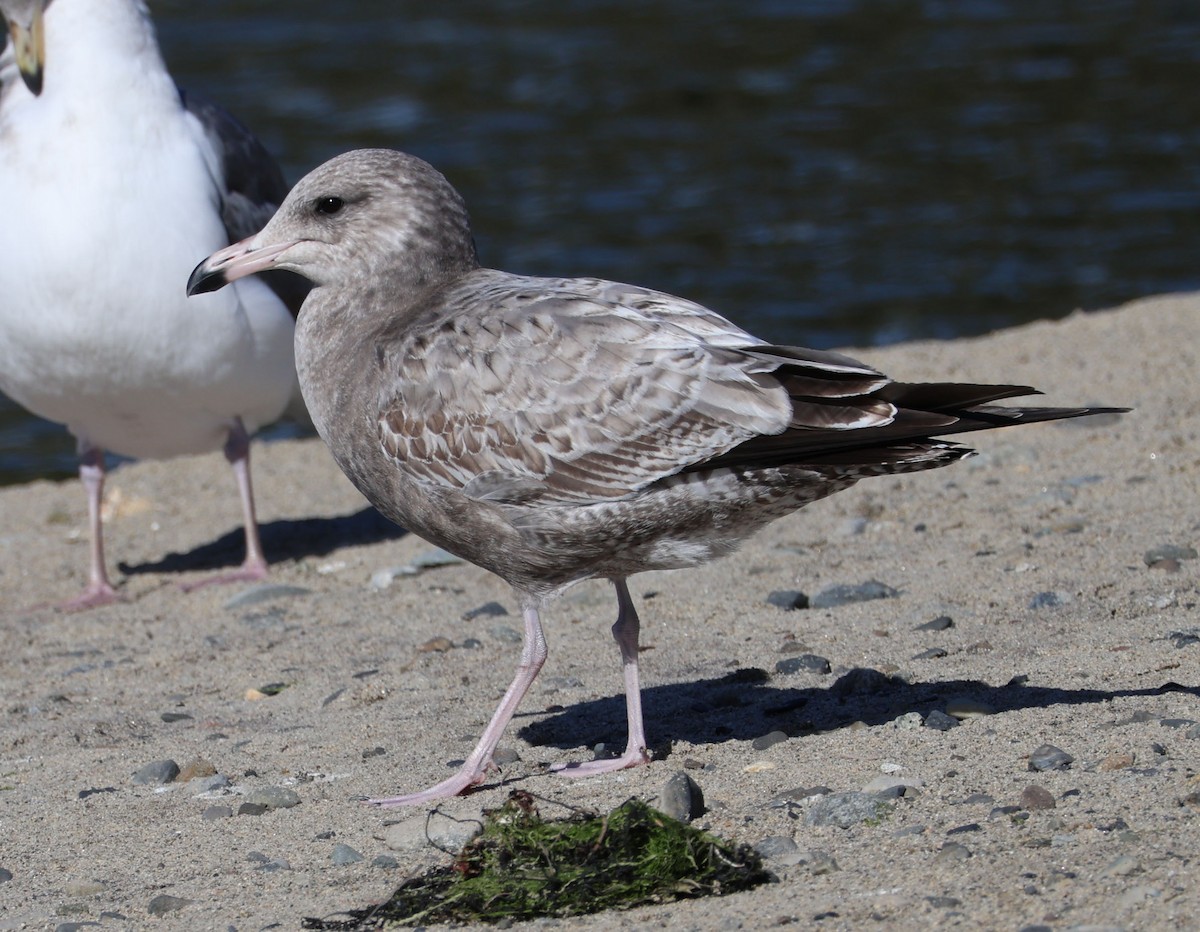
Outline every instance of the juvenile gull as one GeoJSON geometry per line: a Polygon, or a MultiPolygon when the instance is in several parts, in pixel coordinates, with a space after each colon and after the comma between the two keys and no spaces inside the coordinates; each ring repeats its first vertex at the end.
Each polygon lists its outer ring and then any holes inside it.
{"type": "Polygon", "coordinates": [[[524,615],[524,643],[517,673],[481,738],[458,774],[419,793],[371,800],[381,806],[418,804],[461,793],[485,779],[498,739],[547,657],[540,615],[547,601],[580,580],[603,576],[615,584],[619,610],[613,630],[624,668],[629,740],[621,757],[559,767],[568,776],[598,774],[648,762],[638,682],[638,617],[625,579],[638,571],[691,567],[728,553],[759,526],[867,477],[947,466],[971,451],[931,436],[1094,413],[1086,409],[1011,408],[990,402],[1035,391],[1022,385],[902,384],[847,356],[765,343],[698,304],[642,288],[594,279],[537,279],[479,267],[463,201],[442,175],[418,158],[388,150],[362,150],[339,156],[300,180],[262,232],[209,257],[192,272],[188,293],[205,292],[264,269],[293,269],[313,282],[296,327],[296,356],[302,390],[319,432],[342,469],[377,508],[406,528],[503,577],[514,589],[524,615]]]}
{"type": "Polygon", "coordinates": [[[293,361],[294,315],[264,282],[247,282],[211,300],[203,316],[188,306],[180,284],[197,257],[260,229],[287,191],[281,174],[260,144],[224,110],[181,94],[164,67],[145,5],[128,0],[0,0],[10,39],[0,59],[0,200],[6,208],[0,229],[0,389],[28,410],[67,427],[77,439],[90,520],[91,562],[86,590],[63,608],[78,609],[113,601],[117,596],[105,569],[100,511],[106,449],[129,456],[158,458],[223,449],[238,478],[246,533],[246,560],[240,569],[213,581],[263,577],[267,568],[257,533],[249,469],[249,434],[300,402],[293,361]]]}

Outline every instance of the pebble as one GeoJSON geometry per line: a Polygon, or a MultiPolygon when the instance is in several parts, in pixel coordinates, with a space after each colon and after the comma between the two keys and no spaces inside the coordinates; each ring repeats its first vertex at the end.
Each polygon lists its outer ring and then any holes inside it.
{"type": "Polygon", "coordinates": [[[954,621],[950,616],[942,615],[915,627],[914,630],[919,631],[942,631],[954,627],[954,621]]]}
{"type": "Polygon", "coordinates": [[[751,743],[752,749],[761,751],[788,740],[790,736],[781,730],[776,730],[754,739],[751,743]]]}
{"type": "Polygon", "coordinates": [[[169,724],[181,721],[192,720],[193,716],[187,713],[179,712],[165,712],[160,714],[160,719],[165,723],[169,724]]]}
{"type": "Polygon", "coordinates": [[[1141,871],[1141,866],[1137,859],[1128,855],[1120,855],[1103,868],[1100,873],[1103,877],[1124,877],[1141,871]]]}
{"type": "Polygon", "coordinates": [[[890,691],[897,685],[897,681],[885,674],[872,668],[856,667],[841,675],[829,688],[830,693],[836,697],[879,695],[890,691]]]}
{"type": "Polygon", "coordinates": [[[971,851],[964,845],[958,842],[949,841],[944,843],[942,847],[934,858],[934,862],[940,864],[956,862],[968,859],[973,856],[971,851]]]}
{"type": "Polygon", "coordinates": [[[510,626],[498,624],[489,629],[489,633],[500,642],[519,644],[523,642],[523,635],[510,626]]]}
{"type": "Polygon", "coordinates": [[[859,823],[883,818],[890,813],[893,803],[874,794],[859,792],[845,792],[832,794],[819,798],[809,809],[805,818],[806,824],[816,827],[829,826],[848,828],[859,823]]]}
{"type": "Polygon", "coordinates": [[[877,580],[869,580],[859,584],[838,584],[824,589],[811,599],[810,607],[816,609],[831,608],[861,602],[895,597],[900,594],[898,590],[877,580]]]}
{"type": "Polygon", "coordinates": [[[1027,607],[1034,610],[1064,606],[1072,602],[1072,596],[1068,593],[1057,591],[1043,591],[1031,596],[1027,607]]]}
{"type": "Polygon", "coordinates": [[[1074,762],[1073,756],[1059,748],[1049,744],[1043,744],[1035,749],[1029,756],[1028,769],[1032,771],[1065,770],[1074,762]]]}
{"type": "Polygon", "coordinates": [[[792,866],[805,860],[804,856],[792,838],[784,836],[769,836],[762,839],[753,846],[755,851],[763,858],[774,861],[784,866],[792,866]]]}
{"type": "Polygon", "coordinates": [[[391,851],[418,852],[432,845],[439,850],[456,853],[483,831],[483,811],[480,806],[450,810],[441,807],[427,814],[420,813],[388,826],[383,834],[383,842],[391,851]]]}
{"type": "Polygon", "coordinates": [[[370,863],[370,867],[385,869],[394,869],[399,867],[399,861],[390,855],[381,854],[374,857],[370,863]]]}
{"type": "Polygon", "coordinates": [[[214,776],[217,772],[212,762],[204,758],[195,758],[181,769],[177,776],[178,783],[189,782],[195,779],[214,776]]]}
{"type": "Polygon", "coordinates": [[[137,785],[163,785],[171,782],[180,774],[180,769],[175,761],[168,759],[150,763],[137,770],[132,776],[132,782],[137,785]]]}
{"type": "Polygon", "coordinates": [[[840,867],[833,856],[827,851],[820,849],[813,849],[804,856],[803,861],[808,867],[810,873],[815,876],[820,876],[840,871],[840,867]]]}
{"type": "Polygon", "coordinates": [[[809,597],[803,592],[796,590],[776,590],[769,593],[766,599],[767,603],[783,610],[788,611],[808,608],[810,603],[809,597]]]}
{"type": "Polygon", "coordinates": [[[693,778],[681,769],[667,781],[659,792],[654,804],[659,811],[681,822],[689,822],[705,811],[705,805],[703,791],[693,778]]]}
{"type": "Polygon", "coordinates": [[[776,673],[787,675],[805,672],[825,675],[830,673],[832,669],[830,661],[826,658],[810,653],[806,653],[795,657],[786,658],[777,662],[774,669],[776,673]]]}
{"type": "Polygon", "coordinates": [[[1048,790],[1039,785],[1032,784],[1025,787],[1022,791],[1020,801],[1022,808],[1029,810],[1046,810],[1056,808],[1056,803],[1054,797],[1048,790]]]}
{"type": "Polygon", "coordinates": [[[1124,769],[1132,766],[1135,762],[1135,755],[1129,752],[1111,754],[1105,757],[1097,766],[1097,770],[1101,772],[1109,772],[1124,769]]]}
{"type": "Polygon", "coordinates": [[[900,777],[887,775],[882,775],[872,779],[862,787],[862,792],[875,794],[882,793],[889,793],[902,796],[914,796],[919,794],[919,789],[925,785],[921,779],[900,777]]]}
{"type": "Polygon", "coordinates": [[[495,601],[491,601],[481,605],[462,614],[461,618],[465,621],[470,621],[479,617],[495,617],[508,616],[509,613],[506,607],[500,603],[495,601]]]}
{"type": "Polygon", "coordinates": [[[0,883],[10,882],[13,878],[12,872],[4,868],[0,868],[0,883]]]}
{"type": "Polygon", "coordinates": [[[214,821],[232,817],[233,813],[230,806],[213,804],[207,807],[203,810],[201,816],[204,821],[214,821]]]}
{"type": "Polygon", "coordinates": [[[1169,633],[1168,637],[1172,642],[1175,648],[1180,649],[1200,643],[1200,628],[1191,628],[1185,630],[1173,631],[1169,633]]]}
{"type": "Polygon", "coordinates": [[[498,746],[493,753],[492,758],[494,763],[498,766],[502,766],[516,763],[521,761],[520,754],[514,748],[498,746]]]}
{"type": "Polygon", "coordinates": [[[1164,544],[1152,548],[1146,551],[1143,556],[1144,563],[1149,567],[1166,560],[1181,561],[1196,559],[1198,555],[1196,548],[1185,545],[1164,544]]]}
{"type": "Polygon", "coordinates": [[[950,700],[946,705],[945,712],[956,719],[964,720],[993,715],[997,711],[994,707],[983,701],[964,697],[950,700]]]}
{"type": "Polygon", "coordinates": [[[893,720],[891,724],[898,730],[910,730],[919,729],[924,724],[924,720],[919,712],[912,711],[905,713],[893,720]]]}
{"type": "Polygon", "coordinates": [[[280,584],[264,583],[249,588],[235,595],[222,604],[225,609],[236,609],[277,599],[302,596],[310,594],[312,590],[304,587],[280,584]]]}
{"type": "Polygon", "coordinates": [[[259,816],[263,814],[267,811],[267,807],[261,804],[247,802],[240,805],[237,812],[238,815],[253,816],[259,816]]]}
{"type": "Polygon", "coordinates": [[[937,659],[948,656],[948,652],[945,648],[933,647],[925,650],[915,655],[910,659],[914,660],[937,659]]]}
{"type": "Polygon", "coordinates": [[[283,809],[297,806],[301,801],[299,796],[295,791],[288,788],[276,786],[265,786],[252,791],[246,796],[244,805],[261,806],[267,809],[283,809]]]}
{"type": "Polygon", "coordinates": [[[967,823],[947,830],[946,835],[955,835],[975,833],[983,830],[979,823],[967,823]]]}
{"type": "Polygon", "coordinates": [[[147,908],[150,915],[161,916],[171,912],[181,910],[193,901],[165,894],[160,894],[151,899],[147,908]]]}
{"type": "Polygon", "coordinates": [[[444,653],[453,649],[453,643],[450,639],[443,636],[436,636],[419,645],[416,649],[417,653],[444,653]]]}
{"type": "Polygon", "coordinates": [[[932,710],[925,718],[924,723],[924,727],[940,731],[947,731],[960,725],[959,720],[939,710],[932,710]]]}
{"type": "Polygon", "coordinates": [[[344,866],[362,861],[365,859],[362,854],[350,846],[345,844],[339,843],[333,849],[331,855],[331,861],[336,866],[344,866]]]}

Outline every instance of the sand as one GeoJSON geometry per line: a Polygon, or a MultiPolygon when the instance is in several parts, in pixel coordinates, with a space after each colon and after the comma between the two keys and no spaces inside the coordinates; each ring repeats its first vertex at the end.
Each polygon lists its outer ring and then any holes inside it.
{"type": "MultiPolygon", "coordinates": [[[[546,614],[551,659],[502,745],[520,756],[481,791],[443,807],[454,814],[500,805],[514,787],[542,797],[546,815],[564,811],[550,800],[606,811],[631,796],[651,797],[685,766],[704,791],[707,809],[695,822],[734,840],[793,839],[797,854],[767,861],[780,882],[738,895],[560,921],[559,928],[757,928],[791,922],[818,928],[1196,928],[1200,739],[1182,719],[1199,719],[1200,645],[1171,634],[1197,631],[1197,559],[1147,566],[1149,549],[1200,544],[1197,361],[1199,297],[1184,294],[951,343],[926,342],[854,352],[898,378],[1029,382],[1045,390],[1048,404],[1100,403],[1135,407],[1125,418],[1022,428],[971,436],[980,456],[937,472],[865,483],[774,524],[734,557],[700,570],[644,575],[631,581],[642,608],[647,724],[656,759],[649,767],[579,782],[544,773],[543,764],[588,757],[594,744],[624,745],[611,588],[597,581],[576,588],[546,614]],[[885,772],[921,784],[883,818],[845,828],[808,826],[809,802],[777,800],[802,787],[854,792],[885,772]],[[788,612],[766,602],[771,591],[860,583],[872,578],[900,591],[893,599],[788,612]],[[949,731],[896,726],[901,715],[944,710],[956,699],[993,709],[949,731]],[[805,651],[830,659],[833,673],[776,674],[776,663],[805,651]],[[1074,756],[1067,770],[1030,772],[1029,754],[1047,742],[1074,756]],[[854,667],[896,677],[879,691],[834,684],[854,667]],[[1048,790],[1055,808],[1006,812],[1032,784],[1048,790]],[[752,740],[778,729],[789,739],[757,751],[752,740]],[[955,622],[944,632],[914,630],[939,614],[955,622]],[[832,856],[838,870],[814,869],[814,850],[832,856]]],[[[303,589],[237,603],[250,585],[181,592],[177,584],[241,559],[234,483],[220,455],[122,466],[111,475],[107,503],[109,561],[120,564],[126,603],[72,616],[28,607],[76,594],[86,565],[84,496],[76,482],[41,482],[0,491],[0,710],[0,869],[0,929],[97,921],[102,929],[282,929],[384,898],[407,875],[450,860],[434,848],[389,849],[426,811],[366,809],[357,799],[427,786],[468,752],[510,677],[519,651],[500,628],[520,628],[512,593],[497,579],[470,565],[439,566],[374,589],[370,577],[431,550],[372,515],[316,439],[255,445],[256,482],[273,583],[303,589]],[[232,785],[202,794],[197,783],[133,784],[137,769],[163,759],[209,761],[232,785]],[[267,785],[294,789],[299,806],[215,819],[202,814],[267,785]],[[364,854],[362,862],[337,867],[330,858],[338,843],[364,854]],[[161,894],[188,901],[159,917],[148,910],[161,894]],[[463,616],[494,601],[510,613],[463,616]],[[276,696],[253,692],[286,683],[276,696]]]]}

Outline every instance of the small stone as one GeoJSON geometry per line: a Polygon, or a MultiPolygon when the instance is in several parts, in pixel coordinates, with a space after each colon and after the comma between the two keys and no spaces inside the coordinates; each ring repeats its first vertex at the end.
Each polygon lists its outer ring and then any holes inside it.
{"type": "Polygon", "coordinates": [[[137,785],[162,785],[172,782],[180,773],[179,767],[175,761],[167,759],[150,763],[137,770],[132,776],[132,782],[137,785]]]}
{"type": "Polygon", "coordinates": [[[874,794],[858,792],[845,792],[827,795],[817,800],[809,809],[805,817],[806,824],[816,827],[829,826],[848,828],[859,823],[881,819],[890,814],[893,803],[874,794]]]}
{"type": "Polygon", "coordinates": [[[829,852],[819,849],[813,849],[803,856],[803,861],[813,876],[821,876],[840,871],[840,867],[833,856],[829,852]]]}
{"type": "Polygon", "coordinates": [[[181,721],[191,720],[194,718],[190,714],[181,712],[165,712],[160,715],[161,720],[166,723],[173,723],[181,721]]]}
{"type": "Polygon", "coordinates": [[[893,720],[891,724],[898,730],[910,730],[919,729],[924,724],[924,720],[919,712],[912,711],[905,713],[893,720]]]}
{"type": "Polygon", "coordinates": [[[958,862],[968,859],[973,856],[971,851],[964,845],[958,842],[949,841],[944,844],[934,859],[935,863],[941,864],[958,862]]]}
{"type": "Polygon", "coordinates": [[[180,910],[189,905],[192,901],[185,899],[165,894],[161,894],[152,898],[148,905],[148,912],[155,916],[161,916],[171,912],[180,910]]]}
{"type": "Polygon", "coordinates": [[[495,601],[491,601],[482,605],[463,613],[461,617],[465,621],[470,621],[476,618],[483,617],[500,617],[509,615],[507,608],[500,603],[495,601]]]}
{"type": "Polygon", "coordinates": [[[224,805],[218,805],[214,804],[207,807],[203,810],[201,816],[204,821],[215,821],[232,817],[233,813],[231,807],[224,805]]]}
{"type": "Polygon", "coordinates": [[[1141,866],[1137,859],[1128,855],[1120,855],[1103,868],[1100,873],[1103,877],[1124,877],[1141,871],[1141,866]]]}
{"type": "Polygon", "coordinates": [[[1042,786],[1031,784],[1022,790],[1020,801],[1022,807],[1027,810],[1048,810],[1056,807],[1056,803],[1052,794],[1042,786]]]}
{"type": "Polygon", "coordinates": [[[809,597],[803,592],[796,590],[776,590],[769,593],[766,599],[767,603],[771,605],[786,611],[805,609],[809,607],[809,597]]]}
{"type": "Polygon", "coordinates": [[[914,660],[939,659],[948,656],[948,651],[942,648],[934,647],[925,650],[915,655],[910,659],[914,660]]]}
{"type": "Polygon", "coordinates": [[[946,832],[947,836],[973,833],[983,831],[982,826],[978,823],[967,823],[950,829],[946,832]]]}
{"type": "Polygon", "coordinates": [[[1135,755],[1129,752],[1111,754],[1105,757],[1097,766],[1097,770],[1101,772],[1109,772],[1124,769],[1133,766],[1135,759],[1135,755]]]}
{"type": "Polygon", "coordinates": [[[456,809],[438,808],[427,814],[418,814],[388,826],[383,835],[383,842],[392,851],[417,852],[432,846],[444,851],[455,852],[459,851],[482,832],[484,817],[482,808],[474,805],[456,809]]]}
{"type": "Polygon", "coordinates": [[[876,580],[869,580],[859,584],[839,584],[824,589],[811,599],[810,607],[815,609],[832,608],[854,603],[895,597],[900,594],[898,590],[876,580]]]}
{"type": "Polygon", "coordinates": [[[1073,600],[1069,593],[1050,591],[1042,591],[1031,597],[1029,603],[1029,608],[1035,610],[1059,607],[1068,604],[1073,600]]]}
{"type": "Polygon", "coordinates": [[[204,758],[194,758],[179,772],[176,778],[178,782],[189,782],[197,778],[214,776],[217,772],[212,762],[204,758]]]}
{"type": "Polygon", "coordinates": [[[921,779],[900,777],[892,775],[882,775],[872,779],[861,788],[863,793],[886,793],[897,790],[901,791],[898,795],[905,796],[918,795],[920,788],[925,785],[921,779]]]}
{"type": "Polygon", "coordinates": [[[489,633],[499,641],[507,643],[519,644],[523,642],[523,635],[519,632],[510,626],[498,624],[493,626],[489,629],[489,633]]]}
{"type": "Polygon", "coordinates": [[[443,636],[438,636],[428,640],[417,647],[417,653],[422,653],[447,652],[453,649],[453,644],[451,640],[443,636]]]}
{"type": "Polygon", "coordinates": [[[370,863],[371,868],[394,869],[399,866],[398,860],[390,855],[381,854],[374,857],[370,863]]]}
{"type": "Polygon", "coordinates": [[[784,836],[769,836],[762,839],[753,846],[755,851],[763,858],[774,861],[783,866],[790,866],[800,863],[804,858],[795,842],[792,838],[784,836]]]}
{"type": "Polygon", "coordinates": [[[1066,770],[1074,761],[1073,756],[1059,748],[1048,744],[1042,744],[1029,755],[1028,770],[1033,771],[1066,770]]]}
{"type": "Polygon", "coordinates": [[[227,788],[232,784],[228,777],[222,774],[215,774],[208,777],[201,777],[192,782],[188,789],[198,796],[227,788]]]}
{"type": "Polygon", "coordinates": [[[754,739],[751,744],[752,748],[759,751],[767,749],[775,745],[789,740],[789,735],[782,731],[776,730],[754,739]]]}
{"type": "Polygon", "coordinates": [[[829,674],[832,668],[829,659],[810,653],[806,653],[795,657],[786,658],[777,662],[775,666],[775,673],[786,675],[801,673],[829,674]]]}
{"type": "Polygon", "coordinates": [[[268,583],[264,583],[249,588],[235,595],[222,604],[225,609],[236,609],[284,598],[292,598],[307,595],[311,593],[310,589],[298,586],[268,583]]]}
{"type": "Polygon", "coordinates": [[[994,707],[983,701],[970,698],[963,697],[953,699],[947,702],[945,710],[948,715],[960,720],[965,720],[993,715],[997,712],[994,707]]]}
{"type": "Polygon", "coordinates": [[[248,794],[245,799],[246,804],[263,806],[267,809],[284,809],[294,807],[300,803],[300,797],[295,791],[288,788],[276,786],[265,786],[254,790],[248,794]]]}
{"type": "Polygon", "coordinates": [[[519,754],[515,749],[507,747],[497,747],[493,753],[492,758],[494,763],[499,766],[502,766],[519,762],[521,758],[519,754]]]}
{"type": "Polygon", "coordinates": [[[4,868],[0,868],[0,883],[10,882],[13,878],[12,872],[4,868]]]}
{"type": "Polygon", "coordinates": [[[344,866],[362,861],[365,857],[360,853],[349,845],[338,843],[333,849],[331,856],[332,863],[336,866],[344,866]]]}
{"type": "Polygon", "coordinates": [[[923,624],[916,626],[913,630],[920,631],[942,631],[953,627],[954,623],[952,617],[945,615],[941,615],[923,624]]]}
{"type": "Polygon", "coordinates": [[[654,804],[657,809],[667,815],[682,822],[689,822],[705,811],[704,795],[699,785],[686,772],[681,770],[674,774],[666,783],[660,791],[654,804]]]}
{"type": "Polygon", "coordinates": [[[1196,548],[1185,545],[1164,544],[1157,546],[1146,551],[1143,556],[1144,563],[1149,567],[1166,560],[1181,561],[1196,559],[1198,555],[1196,548]]]}
{"type": "Polygon", "coordinates": [[[1200,642],[1200,628],[1193,628],[1184,630],[1170,632],[1168,636],[1175,648],[1180,649],[1191,646],[1200,642]]]}
{"type": "Polygon", "coordinates": [[[857,667],[848,671],[837,679],[829,688],[831,694],[838,698],[854,696],[880,695],[888,692],[898,685],[897,681],[882,672],[871,668],[857,667]]]}
{"type": "Polygon", "coordinates": [[[962,901],[957,898],[949,896],[926,896],[925,899],[933,908],[942,909],[953,909],[962,905],[962,901]]]}
{"type": "Polygon", "coordinates": [[[410,565],[418,570],[422,570],[460,564],[464,563],[463,559],[441,548],[435,548],[423,552],[415,557],[410,565]]]}
{"type": "Polygon", "coordinates": [[[959,720],[939,710],[932,710],[924,719],[924,727],[939,731],[947,731],[960,725],[959,720]]]}
{"type": "Polygon", "coordinates": [[[237,814],[247,816],[260,816],[266,812],[268,807],[262,804],[245,802],[238,807],[237,814]]]}
{"type": "Polygon", "coordinates": [[[961,800],[959,805],[985,805],[990,806],[994,805],[994,798],[988,794],[980,793],[974,793],[961,800]]]}

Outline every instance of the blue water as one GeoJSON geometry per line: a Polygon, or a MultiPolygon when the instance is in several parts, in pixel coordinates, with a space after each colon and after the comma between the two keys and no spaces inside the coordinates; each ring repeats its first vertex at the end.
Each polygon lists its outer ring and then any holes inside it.
{"type": "MultiPolygon", "coordinates": [[[[180,83],[223,103],[259,133],[293,178],[337,152],[360,146],[394,146],[416,152],[446,172],[470,204],[485,263],[527,273],[596,275],[648,285],[703,301],[769,339],[822,347],[970,334],[1152,293],[1200,288],[1200,3],[1139,0],[1077,2],[978,0],[644,0],[541,0],[431,4],[390,0],[207,2],[172,0],[153,5],[164,51],[180,83]]],[[[73,444],[60,428],[34,420],[0,399],[0,484],[74,472],[73,444]]]]}

